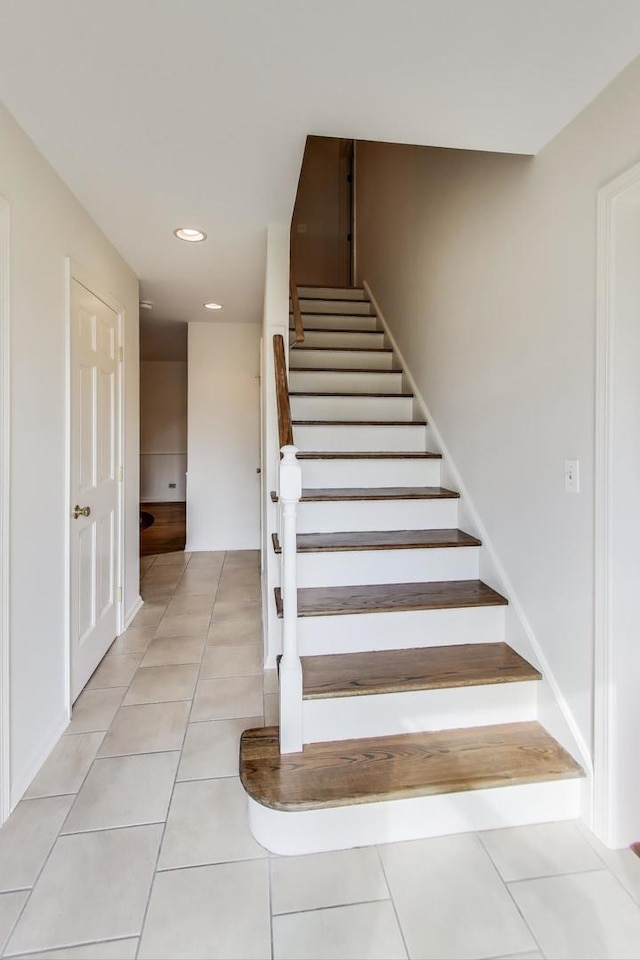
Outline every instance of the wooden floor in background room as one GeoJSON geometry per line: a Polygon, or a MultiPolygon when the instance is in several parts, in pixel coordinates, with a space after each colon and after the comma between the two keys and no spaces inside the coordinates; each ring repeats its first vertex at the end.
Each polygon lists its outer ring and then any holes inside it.
{"type": "Polygon", "coordinates": [[[147,528],[140,531],[140,556],[146,556],[181,551],[185,550],[186,538],[186,502],[162,502],[160,503],[140,503],[140,510],[152,514],[155,522],[147,528]]]}

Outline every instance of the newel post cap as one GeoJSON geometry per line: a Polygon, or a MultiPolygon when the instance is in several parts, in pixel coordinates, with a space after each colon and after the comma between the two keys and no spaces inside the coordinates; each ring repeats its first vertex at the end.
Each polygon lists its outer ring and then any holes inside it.
{"type": "Polygon", "coordinates": [[[299,501],[302,491],[302,475],[300,466],[296,458],[297,452],[297,448],[292,445],[286,445],[281,448],[282,458],[280,464],[280,488],[279,492],[282,500],[299,501]]]}

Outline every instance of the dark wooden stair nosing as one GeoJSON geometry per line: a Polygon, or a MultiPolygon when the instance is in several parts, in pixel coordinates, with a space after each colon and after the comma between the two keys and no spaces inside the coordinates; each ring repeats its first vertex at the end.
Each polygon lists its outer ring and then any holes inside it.
{"type": "MultiPolygon", "coordinates": [[[[481,540],[458,529],[448,528],[438,528],[429,530],[363,531],[324,533],[298,533],[297,538],[297,553],[359,552],[364,551],[382,551],[428,549],[461,549],[481,546],[481,540]]],[[[277,532],[271,534],[274,552],[280,554],[282,549],[277,532]]]]}
{"type": "MultiPolygon", "coordinates": [[[[460,499],[459,492],[440,487],[374,487],[370,488],[303,488],[301,502],[337,502],[370,501],[421,500],[446,499],[460,499]]],[[[271,491],[271,501],[277,503],[279,499],[276,491],[271,491]]]]}
{"type": "MultiPolygon", "coordinates": [[[[366,585],[359,584],[346,586],[298,588],[298,617],[338,616],[404,612],[425,611],[507,605],[509,600],[479,580],[459,580],[366,585]]],[[[281,591],[278,586],[274,591],[277,615],[282,618],[283,608],[281,591]]]]}
{"type": "Polygon", "coordinates": [[[332,367],[295,367],[289,366],[289,373],[331,373],[387,375],[403,376],[403,369],[382,369],[360,368],[332,367]]]}
{"type": "Polygon", "coordinates": [[[365,803],[389,801],[585,777],[584,771],[544,728],[535,721],[517,723],[309,744],[296,754],[280,754],[278,726],[243,731],[240,746],[240,778],[246,792],[255,801],[266,807],[283,812],[314,810],[365,803]]]}
{"type": "Polygon", "coordinates": [[[313,426],[330,427],[335,426],[342,427],[346,426],[399,427],[427,427],[427,420],[397,421],[371,420],[292,420],[292,426],[313,426]]]}
{"type": "Polygon", "coordinates": [[[316,398],[320,397],[349,398],[389,398],[393,399],[408,398],[413,399],[414,393],[378,393],[370,392],[366,393],[326,392],[294,391],[289,391],[290,397],[312,397],[316,398]]]}
{"type": "Polygon", "coordinates": [[[298,451],[296,459],[305,460],[423,460],[437,460],[442,459],[442,454],[436,452],[402,451],[298,451]]]}
{"type": "Polygon", "coordinates": [[[374,695],[535,681],[543,679],[539,671],[504,642],[495,642],[340,654],[305,656],[301,658],[303,674],[303,699],[312,700],[374,695]]]}
{"type": "MultiPolygon", "coordinates": [[[[370,353],[383,353],[394,354],[393,348],[384,347],[362,346],[350,347],[320,346],[306,345],[302,343],[292,345],[292,350],[301,351],[315,351],[326,352],[349,353],[367,352],[370,353]]],[[[349,331],[352,332],[370,332],[379,333],[383,331],[349,331]]]]}

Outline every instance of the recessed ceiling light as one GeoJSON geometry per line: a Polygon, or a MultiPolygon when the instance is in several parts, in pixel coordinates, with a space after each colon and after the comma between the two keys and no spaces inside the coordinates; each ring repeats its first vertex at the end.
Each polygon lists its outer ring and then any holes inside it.
{"type": "Polygon", "coordinates": [[[217,310],[222,309],[222,305],[218,303],[212,302],[208,302],[203,304],[203,307],[209,310],[217,310]]]}
{"type": "Polygon", "coordinates": [[[189,242],[197,242],[204,241],[207,235],[202,231],[195,228],[182,227],[174,230],[174,235],[181,240],[189,242]]]}
{"type": "Polygon", "coordinates": [[[140,309],[147,310],[152,310],[153,308],[153,303],[150,301],[144,300],[139,302],[139,305],[140,309]]]}

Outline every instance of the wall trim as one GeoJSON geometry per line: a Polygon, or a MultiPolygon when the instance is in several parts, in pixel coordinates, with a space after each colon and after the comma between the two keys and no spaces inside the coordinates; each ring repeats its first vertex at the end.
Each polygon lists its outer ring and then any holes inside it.
{"type": "Polygon", "coordinates": [[[557,683],[530,623],[519,600],[493,543],[482,521],[468,490],[419,389],[411,373],[408,365],[393,335],[367,280],[363,280],[363,285],[366,292],[399,360],[410,387],[452,475],[454,481],[464,501],[465,507],[471,517],[484,548],[490,558],[503,591],[508,596],[510,604],[538,661],[538,666],[554,697],[579,755],[578,759],[589,776],[592,772],[592,763],[589,749],[577,725],[561,690],[557,683]]]}
{"type": "Polygon", "coordinates": [[[129,610],[125,613],[123,624],[123,632],[130,626],[134,618],[144,605],[144,602],[141,596],[138,596],[129,610]]]}
{"type": "Polygon", "coordinates": [[[11,748],[10,725],[10,687],[11,665],[10,630],[10,439],[11,432],[10,401],[10,209],[8,200],[0,196],[0,825],[4,822],[11,812],[11,748]]]}
{"type": "Polygon", "coordinates": [[[614,472],[612,443],[614,410],[613,400],[615,293],[613,282],[614,257],[613,208],[615,201],[628,190],[640,185],[640,162],[600,189],[597,196],[597,235],[596,268],[597,273],[596,326],[595,478],[594,611],[594,771],[592,790],[592,829],[606,845],[612,842],[614,831],[613,783],[616,730],[616,712],[613,622],[613,518],[614,472]]]}
{"type": "MultiPolygon", "coordinates": [[[[71,284],[74,279],[109,307],[118,317],[118,348],[124,351],[125,309],[119,301],[104,289],[102,282],[71,258],[66,257],[65,374],[65,488],[64,515],[70,517],[71,491],[71,284]]],[[[66,642],[65,647],[65,697],[68,708],[68,721],[71,717],[72,698],[71,689],[71,534],[69,521],[65,525],[64,557],[65,575],[65,607],[64,626],[66,642]]],[[[117,585],[122,588],[123,596],[117,608],[117,636],[125,630],[124,602],[125,560],[125,502],[124,491],[125,485],[124,480],[118,483],[118,520],[117,585]]],[[[126,406],[125,377],[127,358],[123,351],[123,360],[118,365],[117,391],[119,408],[118,413],[118,463],[123,467],[125,478],[127,474],[125,435],[126,426],[125,413],[126,406]]]]}
{"type": "Polygon", "coordinates": [[[46,738],[42,743],[34,759],[18,781],[12,785],[12,800],[13,808],[21,800],[31,783],[41,769],[67,728],[70,718],[66,709],[59,716],[56,722],[51,725],[46,738]]]}

